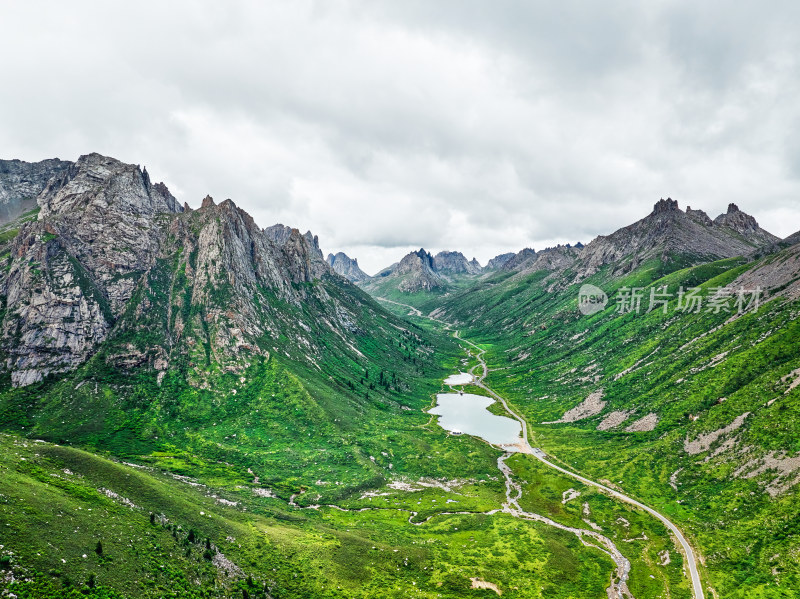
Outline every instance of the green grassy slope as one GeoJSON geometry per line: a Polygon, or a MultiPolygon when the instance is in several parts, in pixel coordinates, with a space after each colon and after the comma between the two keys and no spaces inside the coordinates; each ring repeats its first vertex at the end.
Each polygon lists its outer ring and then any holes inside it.
{"type": "Polygon", "coordinates": [[[700,286],[705,293],[734,281],[738,275],[756,265],[733,259],[682,269],[656,261],[647,262],[623,279],[613,279],[602,271],[587,281],[603,288],[612,300],[602,313],[584,317],[577,309],[578,284],[548,293],[552,281],[545,272],[494,277],[445,303],[446,317],[458,323],[464,334],[481,343],[492,371],[487,382],[511,401],[529,420],[535,443],[594,479],[608,479],[676,520],[699,546],[710,585],[722,597],[787,597],[800,585],[800,571],[793,557],[800,548],[796,487],[797,465],[791,460],[800,450],[800,414],[795,413],[799,389],[788,390],[800,361],[796,348],[800,345],[800,302],[777,297],[735,319],[733,313],[679,312],[675,295],[664,313],[660,309],[647,313],[616,314],[615,292],[622,287],[668,287],[674,294],[679,287],[700,286]],[[548,424],[601,388],[606,405],[601,413],[572,423],[548,424]],[[659,419],[654,430],[641,433],[624,430],[639,418],[652,413],[659,419]],[[596,428],[612,411],[629,412],[618,427],[604,431],[596,428]]]}
{"type": "Polygon", "coordinates": [[[603,597],[610,564],[600,552],[581,546],[574,536],[502,515],[435,515],[448,500],[459,504],[459,511],[484,511],[496,502],[495,490],[480,481],[456,483],[450,491],[429,487],[413,493],[393,490],[340,509],[291,507],[282,499],[255,495],[253,484],[217,475],[197,480],[150,466],[135,466],[75,449],[3,434],[0,438],[0,523],[2,530],[0,565],[5,573],[3,587],[19,597],[258,597],[289,598],[328,597],[432,597],[494,596],[493,592],[470,590],[470,577],[494,582],[509,597],[603,597]],[[411,509],[420,511],[417,526],[408,522],[411,509]]]}

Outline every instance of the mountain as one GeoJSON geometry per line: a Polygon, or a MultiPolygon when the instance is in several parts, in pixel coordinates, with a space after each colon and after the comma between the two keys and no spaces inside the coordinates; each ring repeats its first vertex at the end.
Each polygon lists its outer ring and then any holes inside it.
{"type": "Polygon", "coordinates": [[[436,271],[434,257],[422,247],[420,250],[410,252],[399,262],[382,270],[373,277],[361,282],[362,287],[370,294],[381,297],[392,296],[399,293],[400,297],[404,297],[409,294],[436,292],[442,292],[447,286],[447,280],[436,271]]]}
{"type": "Polygon", "coordinates": [[[527,248],[515,255],[503,264],[502,271],[524,272],[541,270],[546,271],[561,271],[571,266],[581,254],[582,246],[578,245],[574,246],[568,244],[547,248],[538,252],[527,248]]]}
{"type": "Polygon", "coordinates": [[[488,261],[487,266],[485,267],[487,271],[492,271],[500,269],[503,265],[516,255],[512,252],[497,255],[488,261]]]}
{"type": "Polygon", "coordinates": [[[794,245],[800,242],[800,231],[795,233],[788,236],[780,242],[786,247],[794,245]]]}
{"type": "Polygon", "coordinates": [[[484,270],[475,258],[469,261],[460,251],[441,251],[435,256],[423,249],[409,253],[399,262],[382,270],[374,276],[359,283],[363,289],[373,296],[390,299],[397,302],[415,305],[426,302],[431,296],[446,294],[458,289],[466,288],[482,275],[484,270]]]}
{"type": "MultiPolygon", "coordinates": [[[[778,237],[766,231],[759,226],[755,218],[741,211],[736,204],[730,203],[728,207],[727,212],[716,217],[713,222],[717,226],[726,228],[734,231],[740,234],[749,242],[761,246],[770,244],[780,240],[778,237]]],[[[690,210],[687,206],[687,214],[690,210]]]]}
{"type": "Polygon", "coordinates": [[[534,259],[536,255],[536,251],[531,248],[525,248],[514,254],[512,254],[510,258],[504,261],[500,269],[507,271],[512,271],[516,270],[521,266],[529,262],[534,259]]]}
{"type": "Polygon", "coordinates": [[[800,360],[795,349],[800,341],[800,244],[780,244],[735,206],[714,220],[698,210],[680,211],[674,201],[663,199],[645,219],[595,240],[574,256],[570,264],[551,270],[536,262],[543,252],[530,253],[520,269],[482,278],[471,287],[420,306],[457,327],[461,336],[489,349],[485,359],[493,366],[485,383],[512,403],[525,417],[538,447],[589,476],[612,481],[656,509],[670,510],[705,560],[706,584],[718,596],[744,598],[756,595],[768,586],[797,585],[800,572],[788,556],[800,548],[793,524],[800,515],[800,452],[795,439],[800,438],[800,360]],[[596,309],[583,314],[578,297],[588,292],[603,300],[596,309]],[[699,297],[693,307],[686,303],[687,292],[699,297]]]}
{"type": "Polygon", "coordinates": [[[0,224],[8,222],[26,212],[36,208],[36,198],[52,177],[61,173],[69,167],[71,163],[57,159],[49,159],[34,163],[17,160],[0,160],[0,224]]]}
{"type": "Polygon", "coordinates": [[[281,224],[275,224],[263,230],[264,234],[274,243],[280,246],[284,245],[289,239],[292,233],[292,228],[281,224]]]}
{"type": "Polygon", "coordinates": [[[400,291],[411,293],[423,290],[428,291],[444,287],[445,283],[441,276],[436,271],[433,255],[421,249],[415,252],[411,252],[404,257],[390,275],[401,278],[398,284],[400,291]]]}
{"type": "Polygon", "coordinates": [[[354,283],[366,280],[370,277],[360,269],[357,259],[352,259],[342,252],[338,252],[336,255],[328,254],[327,261],[333,271],[354,283]]]}
{"type": "Polygon", "coordinates": [[[179,213],[182,209],[163,184],[151,184],[146,170],[95,154],[82,157],[59,175],[53,177],[39,195],[39,219],[24,226],[10,247],[11,256],[6,272],[0,279],[0,295],[5,296],[7,308],[0,331],[0,346],[7,355],[6,366],[15,385],[27,385],[50,373],[66,371],[85,361],[105,338],[133,295],[137,281],[155,262],[164,232],[157,222],[158,214],[179,213]]]}
{"type": "Polygon", "coordinates": [[[461,252],[453,251],[441,251],[433,258],[433,267],[436,272],[447,274],[463,274],[476,275],[482,273],[482,268],[475,258],[468,262],[466,258],[461,252]]]}
{"type": "MultiPolygon", "coordinates": [[[[621,490],[675,521],[698,554],[706,596],[744,598],[790,596],[799,583],[800,361],[800,244],[774,240],[735,208],[716,222],[697,210],[665,210],[601,239],[588,255],[580,245],[521,251],[510,269],[471,275],[463,254],[417,251],[362,284],[405,315],[411,303],[453,325],[412,315],[400,319],[331,269],[314,234],[279,224],[263,229],[229,199],[218,203],[208,196],[193,210],[137,166],[90,153],[51,178],[37,196],[38,215],[24,215],[0,227],[0,529],[0,591],[20,597],[186,598],[415,596],[454,599],[475,594],[563,597],[691,597],[685,556],[661,522],[586,483],[588,477],[621,490]],[[494,390],[526,421],[535,454],[505,452],[470,434],[449,434],[428,411],[454,371],[485,372],[477,399],[494,390]],[[587,477],[570,479],[537,458],[543,456],[587,477]],[[687,292],[699,296],[702,309],[687,309],[687,292]],[[594,273],[578,272],[599,256],[594,273]],[[718,258],[741,247],[756,250],[718,258]]],[[[506,412],[498,401],[483,419],[506,412]]]]}
{"type": "Polygon", "coordinates": [[[600,236],[587,245],[581,253],[576,267],[579,278],[584,278],[609,265],[618,275],[629,272],[648,260],[655,259],[678,266],[695,264],[747,254],[778,239],[759,227],[754,218],[740,211],[734,204],[730,205],[727,213],[718,217],[713,221],[702,211],[689,208],[684,212],[679,209],[677,201],[668,198],[659,200],[648,216],[607,236],[600,236]]]}
{"type": "Polygon", "coordinates": [[[265,231],[229,199],[219,204],[207,196],[197,210],[182,207],[162,183],[151,183],[147,170],[93,153],[82,157],[49,182],[37,198],[41,210],[36,221],[23,223],[2,254],[8,265],[0,275],[0,297],[4,299],[0,335],[4,369],[15,387],[25,386],[72,371],[97,358],[113,369],[150,371],[160,383],[167,373],[191,365],[205,365],[186,371],[186,381],[200,389],[209,385],[218,372],[240,373],[277,353],[317,370],[332,345],[326,338],[333,335],[342,352],[357,362],[364,359],[352,337],[375,327],[358,316],[366,311],[373,318],[382,311],[361,292],[338,285],[322,255],[316,236],[278,225],[265,231]]]}

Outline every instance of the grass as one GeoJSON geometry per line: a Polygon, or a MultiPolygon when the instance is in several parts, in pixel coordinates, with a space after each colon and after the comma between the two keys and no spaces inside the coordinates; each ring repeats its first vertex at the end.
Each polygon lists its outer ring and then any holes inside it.
{"type": "MultiPolygon", "coordinates": [[[[709,583],[723,597],[784,596],[782,589],[798,587],[800,572],[791,558],[800,548],[791,523],[797,518],[796,489],[789,484],[775,499],[766,492],[771,484],[781,484],[774,470],[746,477],[769,451],[789,456],[800,450],[795,390],[784,396],[788,384],[780,379],[800,365],[795,351],[800,338],[800,302],[776,298],[734,320],[729,313],[683,314],[672,300],[667,313],[616,314],[613,303],[594,316],[584,317],[576,311],[577,285],[549,294],[539,284],[542,272],[485,282],[444,304],[449,316],[471,339],[487,344],[486,359],[491,369],[487,382],[527,418],[536,444],[589,477],[623,481],[622,488],[674,519],[699,546],[709,583]],[[570,424],[540,425],[556,419],[601,387],[607,404],[601,415],[570,424]],[[707,450],[693,456],[682,449],[685,441],[722,428],[749,411],[741,429],[722,437],[707,450]],[[658,424],[653,432],[629,433],[623,429],[636,419],[650,412],[658,415],[658,424]],[[613,409],[633,412],[624,425],[606,432],[595,428],[613,409]]],[[[668,272],[647,264],[619,280],[600,272],[588,281],[605,288],[611,298],[621,286],[701,287],[705,291],[733,282],[739,274],[756,265],[732,259],[668,272]]]]}

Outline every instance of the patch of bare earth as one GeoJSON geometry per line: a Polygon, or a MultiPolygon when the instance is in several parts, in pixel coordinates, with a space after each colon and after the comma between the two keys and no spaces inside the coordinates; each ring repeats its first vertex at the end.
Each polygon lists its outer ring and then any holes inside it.
{"type": "Polygon", "coordinates": [[[243,575],[243,571],[233,562],[227,558],[223,553],[215,553],[212,558],[212,564],[216,567],[218,571],[222,572],[229,577],[239,577],[243,575]]]}
{"type": "Polygon", "coordinates": [[[602,398],[604,393],[603,388],[592,393],[579,405],[569,410],[557,421],[544,422],[541,424],[569,423],[585,419],[599,414],[604,408],[607,402],[603,401],[602,398]]]}
{"type": "Polygon", "coordinates": [[[626,432],[649,432],[654,430],[659,420],[657,413],[650,413],[637,420],[625,429],[626,432]]]}
{"type": "Polygon", "coordinates": [[[733,476],[749,479],[765,473],[774,471],[777,475],[764,487],[771,497],[776,497],[800,482],[800,474],[796,474],[800,468],[800,456],[789,457],[785,452],[770,451],[762,457],[750,460],[734,472],[733,476]]]}
{"type": "Polygon", "coordinates": [[[746,412],[738,417],[730,424],[715,431],[698,435],[694,441],[689,441],[688,436],[684,441],[684,451],[691,455],[695,455],[709,450],[712,444],[714,444],[721,436],[726,435],[736,430],[741,427],[750,412],[746,412]]]}
{"type": "Polygon", "coordinates": [[[793,379],[785,392],[786,395],[790,392],[800,384],[800,367],[787,375],[781,378],[781,382],[785,383],[791,379],[793,379]]]}
{"type": "Polygon", "coordinates": [[[634,412],[630,411],[613,411],[606,416],[601,423],[597,426],[597,430],[603,431],[615,428],[624,422],[634,412]]]}
{"type": "Polygon", "coordinates": [[[471,582],[471,589],[486,589],[493,590],[498,595],[502,595],[502,591],[495,584],[484,580],[479,578],[470,578],[471,582]]]}

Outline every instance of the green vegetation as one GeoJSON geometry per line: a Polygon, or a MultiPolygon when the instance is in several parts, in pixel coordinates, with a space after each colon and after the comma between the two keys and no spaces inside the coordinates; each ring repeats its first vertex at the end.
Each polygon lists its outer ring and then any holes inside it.
{"type": "MultiPolygon", "coordinates": [[[[495,597],[494,584],[505,597],[604,598],[614,564],[605,554],[569,533],[501,511],[507,495],[496,449],[473,437],[447,435],[426,412],[447,375],[477,367],[475,351],[436,321],[409,315],[409,309],[392,303],[377,305],[363,291],[335,276],[291,285],[300,302],[263,285],[237,289],[226,277],[211,277],[196,247],[173,238],[149,271],[119,274],[136,288],[121,314],[81,264],[62,249],[55,235],[45,235],[51,263],[68,267],[82,296],[97,304],[112,330],[97,352],[76,370],[18,389],[0,377],[0,557],[6,588],[18,597],[462,597],[495,597]],[[244,340],[237,327],[243,322],[259,332],[244,340]],[[204,268],[202,289],[189,283],[204,268]]],[[[674,520],[698,548],[710,597],[788,597],[800,584],[794,456],[800,449],[797,408],[800,331],[800,301],[777,297],[736,318],[724,311],[684,312],[673,294],[664,311],[617,313],[616,298],[625,288],[699,288],[706,295],[755,266],[737,258],[695,266],[698,256],[670,256],[642,263],[620,278],[603,269],[585,281],[602,287],[613,301],[601,312],[587,317],[577,312],[575,272],[497,273],[485,279],[457,278],[442,292],[406,294],[379,284],[371,292],[429,313],[435,309],[486,352],[489,385],[527,419],[533,442],[566,467],[631,494],[674,520]],[[602,411],[571,422],[558,422],[566,412],[602,389],[602,411]],[[653,426],[627,427],[651,414],[653,426]]],[[[581,530],[601,530],[632,564],[629,586],[636,598],[691,597],[681,555],[661,522],[518,453],[506,461],[522,491],[521,508],[581,530]]],[[[0,259],[5,260],[18,225],[0,232],[0,259]]],[[[186,214],[186,227],[196,229],[200,215],[186,214]]],[[[46,266],[32,265],[33,277],[49,276],[46,266]]]]}
{"type": "MultiPolygon", "coordinates": [[[[798,390],[787,391],[800,362],[796,350],[800,342],[800,302],[779,297],[763,302],[759,309],[737,315],[731,298],[731,312],[684,312],[678,309],[677,289],[698,286],[706,296],[755,265],[733,259],[682,269],[678,260],[666,269],[659,261],[644,264],[623,278],[613,278],[603,271],[584,281],[602,287],[612,300],[601,313],[585,317],[577,311],[578,285],[568,285],[549,293],[540,283],[547,273],[494,277],[444,303],[449,319],[458,322],[465,336],[488,343],[486,359],[492,370],[486,382],[512,402],[531,424],[532,442],[590,478],[618,481],[624,490],[672,518],[699,547],[709,584],[722,597],[784,597],[787,588],[800,587],[800,571],[791,557],[800,547],[793,527],[799,515],[793,482],[796,472],[779,470],[781,461],[800,451],[800,416],[795,408],[798,390]],[[617,290],[628,287],[656,288],[666,285],[673,294],[665,314],[662,308],[646,313],[649,296],[644,299],[642,313],[616,313],[617,290]],[[549,424],[602,388],[603,412],[572,423],[549,424]],[[708,445],[686,452],[684,444],[733,424],[739,417],[742,426],[709,438],[708,445]],[[639,418],[651,413],[658,417],[654,431],[625,431],[639,418]],[[624,412],[619,426],[598,431],[599,424],[613,411],[624,412]]],[[[434,306],[422,304],[423,312],[434,306]]]]}

